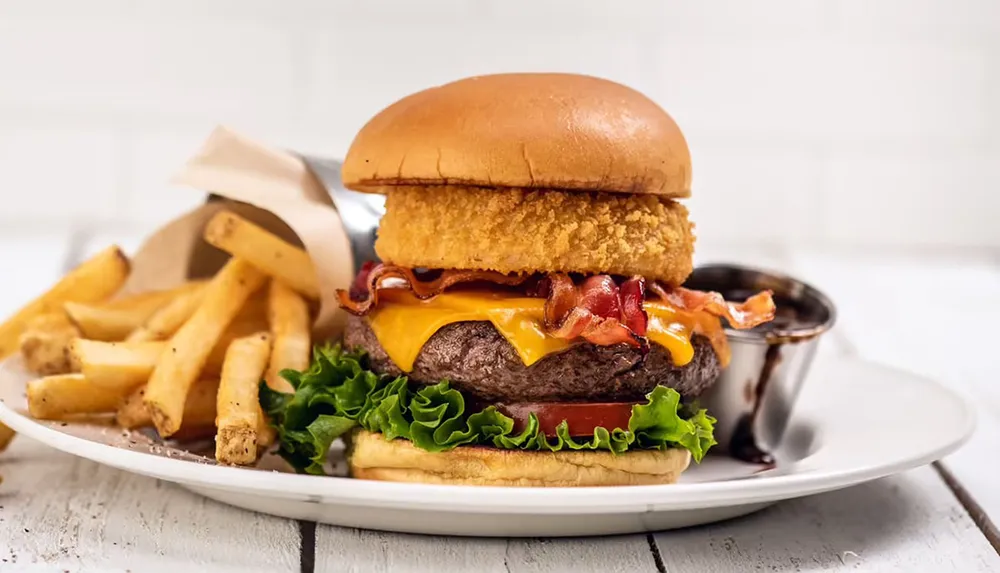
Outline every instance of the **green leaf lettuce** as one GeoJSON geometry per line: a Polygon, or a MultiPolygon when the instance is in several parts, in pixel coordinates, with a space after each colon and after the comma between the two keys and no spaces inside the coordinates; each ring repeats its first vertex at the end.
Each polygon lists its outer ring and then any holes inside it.
{"type": "Polygon", "coordinates": [[[345,351],[340,345],[315,348],[311,367],[305,372],[286,370],[280,373],[295,389],[293,394],[280,393],[261,383],[260,400],[278,433],[279,452],[297,471],[323,475],[326,456],[333,441],[356,427],[383,434],[386,439],[409,439],[416,447],[432,452],[440,452],[464,445],[485,445],[506,449],[535,450],[604,450],[618,454],[634,449],[685,448],[697,463],[714,444],[713,427],[716,420],[704,410],[681,404],[679,395],[674,389],[658,386],[648,394],[646,403],[634,405],[627,429],[597,427],[589,438],[571,437],[566,421],[557,426],[555,437],[547,437],[540,430],[537,418],[532,414],[521,432],[514,432],[514,420],[492,407],[476,412],[467,412],[464,397],[446,381],[430,386],[409,387],[406,376],[380,376],[366,368],[363,354],[345,351]]]}

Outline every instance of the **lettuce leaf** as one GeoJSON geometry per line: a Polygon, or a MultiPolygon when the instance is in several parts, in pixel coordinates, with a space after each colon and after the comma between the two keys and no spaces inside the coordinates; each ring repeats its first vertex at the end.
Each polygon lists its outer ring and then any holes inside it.
{"type": "Polygon", "coordinates": [[[704,410],[681,403],[679,394],[674,389],[658,386],[646,396],[646,403],[634,405],[627,429],[597,427],[589,438],[572,437],[565,421],[558,426],[554,437],[544,436],[533,413],[521,432],[514,432],[514,421],[492,406],[477,412],[467,412],[465,398],[446,381],[430,386],[410,387],[405,376],[380,376],[367,369],[364,354],[345,351],[339,344],[314,349],[312,364],[306,372],[286,370],[280,373],[296,389],[293,394],[280,393],[261,383],[260,400],[278,434],[279,454],[299,472],[323,475],[327,453],[333,441],[357,427],[384,434],[385,439],[410,439],[416,447],[432,452],[442,452],[464,445],[483,445],[506,449],[557,451],[564,450],[604,450],[618,454],[634,449],[685,448],[698,463],[716,442],[713,436],[714,418],[704,410]]]}

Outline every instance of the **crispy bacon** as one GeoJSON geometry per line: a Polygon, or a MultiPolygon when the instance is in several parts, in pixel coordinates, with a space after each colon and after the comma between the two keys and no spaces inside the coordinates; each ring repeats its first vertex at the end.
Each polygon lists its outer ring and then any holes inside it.
{"type": "MultiPolygon", "coordinates": [[[[547,277],[546,285],[542,290],[546,295],[544,317],[547,333],[554,337],[566,339],[582,338],[594,344],[603,345],[622,343],[645,349],[647,344],[643,336],[645,332],[645,315],[641,308],[641,297],[639,301],[641,315],[637,315],[634,310],[630,310],[629,320],[642,330],[642,335],[628,326],[624,314],[620,290],[613,278],[607,275],[590,276],[578,288],[566,274],[552,274],[547,277]]],[[[632,286],[629,292],[635,294],[636,287],[632,286]]],[[[630,305],[635,303],[630,299],[630,305]]]]}
{"type": "MultiPolygon", "coordinates": [[[[341,307],[356,315],[365,315],[378,304],[379,291],[388,288],[407,288],[419,299],[429,299],[458,283],[481,282],[520,287],[525,294],[546,299],[543,314],[545,329],[549,335],[569,340],[580,338],[597,345],[627,344],[645,350],[649,349],[647,338],[648,316],[643,307],[647,288],[655,295],[681,310],[692,312],[704,312],[727,320],[733,328],[748,329],[774,319],[775,307],[771,291],[765,290],[741,302],[727,302],[719,293],[697,291],[679,287],[667,287],[655,281],[647,284],[643,277],[632,277],[619,284],[609,275],[589,276],[579,286],[567,274],[553,273],[542,277],[526,275],[507,275],[492,271],[470,270],[451,270],[424,272],[394,265],[365,263],[348,291],[338,289],[337,294],[341,307]]],[[[723,330],[713,328],[706,332],[696,324],[695,332],[708,336],[721,358],[727,345],[723,330]]]]}
{"type": "Polygon", "coordinates": [[[378,304],[378,292],[384,288],[408,288],[419,299],[427,299],[442,293],[446,289],[456,284],[480,281],[512,286],[524,283],[529,277],[525,275],[506,275],[498,272],[478,270],[445,270],[438,273],[418,273],[411,269],[395,265],[365,263],[349,290],[338,289],[337,295],[340,306],[349,312],[358,315],[365,315],[378,304]]]}
{"type": "Polygon", "coordinates": [[[681,309],[693,312],[703,311],[726,319],[733,329],[747,329],[768,322],[774,318],[776,308],[771,290],[764,290],[741,302],[726,302],[720,293],[714,292],[697,291],[679,287],[666,288],[655,282],[650,285],[650,290],[664,300],[681,309]]]}
{"type": "Polygon", "coordinates": [[[643,307],[645,299],[645,279],[637,276],[627,280],[620,286],[621,300],[621,311],[624,324],[633,332],[640,336],[645,336],[648,322],[648,316],[643,307]]]}
{"type": "Polygon", "coordinates": [[[350,288],[349,293],[350,300],[355,301],[361,301],[367,298],[368,288],[368,278],[371,272],[376,265],[375,261],[366,261],[362,266],[359,272],[356,276],[350,288]]]}

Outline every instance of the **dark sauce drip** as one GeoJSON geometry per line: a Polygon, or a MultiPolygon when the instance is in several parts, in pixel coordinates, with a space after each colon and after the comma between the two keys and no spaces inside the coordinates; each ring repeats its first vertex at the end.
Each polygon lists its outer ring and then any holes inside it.
{"type": "Polygon", "coordinates": [[[768,384],[776,367],[780,362],[780,357],[781,344],[773,344],[768,346],[764,362],[755,391],[754,405],[750,414],[745,415],[738,421],[731,439],[729,449],[731,457],[754,464],[764,464],[772,467],[776,464],[773,455],[765,451],[757,445],[756,438],[753,428],[768,384]]]}
{"type": "Polygon", "coordinates": [[[730,443],[729,453],[732,457],[745,462],[755,464],[759,464],[774,465],[775,462],[773,456],[759,447],[756,443],[752,427],[754,416],[749,414],[742,417],[735,428],[730,443]]]}

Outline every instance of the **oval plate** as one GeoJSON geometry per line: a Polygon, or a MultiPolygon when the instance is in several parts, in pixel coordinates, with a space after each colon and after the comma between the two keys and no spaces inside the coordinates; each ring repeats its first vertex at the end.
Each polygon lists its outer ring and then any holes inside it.
{"type": "Polygon", "coordinates": [[[737,462],[718,454],[687,470],[677,485],[587,488],[510,488],[409,484],[291,474],[276,457],[265,458],[257,468],[223,467],[196,452],[157,442],[156,437],[97,423],[37,421],[27,416],[24,388],[31,376],[16,357],[0,365],[0,420],[18,432],[57,449],[130,472],[169,481],[216,500],[253,511],[344,526],[428,534],[529,537],[619,534],[678,528],[722,520],[750,513],[778,501],[839,489],[932,462],[958,449],[974,431],[974,412],[966,400],[930,380],[860,360],[837,358],[816,361],[801,395],[776,467],[770,468],[737,462]]]}

